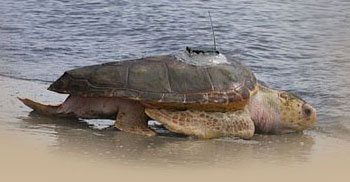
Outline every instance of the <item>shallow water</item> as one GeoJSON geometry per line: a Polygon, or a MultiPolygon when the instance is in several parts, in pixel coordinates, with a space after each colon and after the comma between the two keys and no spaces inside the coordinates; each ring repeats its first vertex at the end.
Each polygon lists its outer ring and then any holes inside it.
{"type": "Polygon", "coordinates": [[[326,153],[350,145],[350,87],[350,2],[345,0],[299,0],[288,2],[277,0],[269,0],[255,1],[251,0],[193,1],[169,1],[165,0],[131,1],[88,0],[70,1],[58,0],[49,2],[36,0],[26,1],[1,0],[0,13],[0,128],[41,142],[49,152],[81,157],[91,160],[103,160],[114,163],[123,164],[165,165],[170,166],[194,165],[209,166],[238,164],[247,165],[244,159],[249,158],[255,161],[289,165],[297,165],[312,161],[321,157],[320,153],[326,153]],[[220,51],[238,58],[251,68],[258,78],[273,88],[292,91],[314,105],[318,112],[318,119],[315,129],[299,134],[276,136],[255,136],[252,141],[237,140],[232,138],[204,141],[175,136],[165,132],[165,136],[153,137],[137,136],[105,129],[112,121],[74,121],[50,118],[29,114],[30,110],[17,101],[16,96],[25,96],[41,101],[59,103],[65,96],[49,92],[44,89],[66,70],[82,66],[149,55],[174,53],[188,46],[211,46],[212,42],[210,24],[207,15],[209,9],[213,18],[218,46],[220,51]]]}

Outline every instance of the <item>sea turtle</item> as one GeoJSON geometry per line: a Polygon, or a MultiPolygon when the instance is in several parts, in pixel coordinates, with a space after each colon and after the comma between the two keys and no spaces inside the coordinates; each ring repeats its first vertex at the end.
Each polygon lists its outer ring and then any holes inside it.
{"type": "Polygon", "coordinates": [[[278,134],[301,131],[314,125],[316,118],[316,111],[312,106],[296,95],[288,92],[271,89],[257,81],[253,73],[243,64],[230,56],[208,49],[187,48],[186,51],[176,54],[145,57],[138,59],[112,62],[78,68],[66,72],[48,88],[48,90],[70,95],[61,105],[46,105],[24,98],[19,98],[23,103],[39,113],[64,117],[87,118],[107,118],[116,119],[115,127],[122,131],[151,136],[157,134],[147,126],[149,118],[159,122],[170,131],[187,135],[192,135],[206,139],[225,136],[234,136],[249,139],[256,133],[263,133],[278,134]]]}

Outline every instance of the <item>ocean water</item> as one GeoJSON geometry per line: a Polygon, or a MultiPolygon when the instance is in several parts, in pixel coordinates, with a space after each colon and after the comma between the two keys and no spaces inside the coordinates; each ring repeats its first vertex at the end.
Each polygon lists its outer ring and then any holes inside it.
{"type": "Polygon", "coordinates": [[[31,136],[36,140],[40,140],[50,151],[70,155],[82,155],[92,160],[97,158],[118,163],[132,163],[141,161],[145,164],[186,165],[227,164],[240,163],[246,157],[262,161],[292,165],[314,160],[318,152],[350,144],[350,0],[296,0],[292,1],[272,0],[223,0],[219,1],[201,0],[184,1],[154,0],[115,1],[109,0],[77,0],[73,1],[59,0],[1,0],[0,13],[0,128],[31,136]],[[204,141],[175,136],[143,137],[102,129],[114,121],[87,121],[80,122],[50,118],[29,114],[30,110],[16,100],[16,96],[26,96],[46,102],[58,102],[64,100],[65,96],[49,92],[44,89],[66,70],[84,66],[118,60],[138,58],[143,56],[175,53],[182,50],[187,46],[213,46],[208,10],[212,15],[218,48],[221,52],[236,57],[253,70],[257,78],[273,88],[295,92],[315,107],[318,112],[318,120],[315,128],[304,133],[280,136],[268,136],[258,135],[251,141],[238,140],[230,138],[208,141],[204,141]]]}

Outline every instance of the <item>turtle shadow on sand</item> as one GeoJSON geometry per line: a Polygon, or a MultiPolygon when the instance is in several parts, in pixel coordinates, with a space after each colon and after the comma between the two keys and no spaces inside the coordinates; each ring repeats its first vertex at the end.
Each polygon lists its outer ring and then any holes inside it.
{"type": "MultiPolygon", "coordinates": [[[[39,115],[32,111],[29,117],[21,118],[26,124],[22,127],[39,126],[44,126],[43,130],[47,129],[48,125],[52,125],[53,135],[55,139],[54,145],[56,146],[49,149],[55,154],[73,157],[79,157],[87,160],[96,161],[103,161],[110,162],[114,164],[127,164],[147,167],[148,166],[205,166],[239,165],[241,162],[246,164],[250,161],[277,163],[295,163],[308,161],[311,154],[314,141],[313,137],[303,134],[275,135],[255,135],[252,140],[245,140],[234,138],[223,138],[212,140],[206,140],[194,139],[190,137],[182,137],[163,131],[164,136],[154,136],[150,137],[107,129],[100,130],[94,129],[86,122],[77,122],[77,120],[61,119],[39,115]]],[[[159,130],[163,130],[161,127],[157,126],[159,130]]]]}
{"type": "MultiPolygon", "coordinates": [[[[18,118],[28,123],[35,125],[54,125],[60,127],[75,129],[82,129],[98,131],[104,132],[105,130],[106,132],[113,131],[120,131],[119,129],[115,128],[113,124],[103,124],[105,125],[101,127],[95,127],[95,125],[100,123],[100,119],[92,123],[86,122],[89,120],[84,120],[80,119],[67,117],[68,118],[63,118],[51,116],[43,115],[35,111],[31,111],[28,116],[29,117],[24,117],[18,118]]],[[[182,134],[172,132],[167,129],[162,125],[158,123],[154,122],[148,126],[153,130],[156,131],[158,136],[169,137],[185,138],[189,136],[187,136],[182,134]]],[[[115,122],[112,119],[111,122],[115,122]]]]}
{"type": "Polygon", "coordinates": [[[90,129],[90,128],[89,124],[78,119],[72,118],[64,118],[54,117],[42,115],[38,113],[35,111],[31,111],[26,118],[24,116],[17,119],[21,119],[26,124],[22,125],[23,127],[30,126],[48,126],[65,128],[78,129],[90,129]]]}

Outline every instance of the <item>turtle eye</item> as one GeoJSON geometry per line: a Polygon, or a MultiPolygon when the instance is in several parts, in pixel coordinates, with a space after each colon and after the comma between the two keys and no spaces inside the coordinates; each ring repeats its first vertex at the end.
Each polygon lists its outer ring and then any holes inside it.
{"type": "Polygon", "coordinates": [[[290,98],[289,94],[285,93],[287,92],[282,92],[281,94],[280,92],[280,97],[284,99],[289,100],[290,98]]]}

